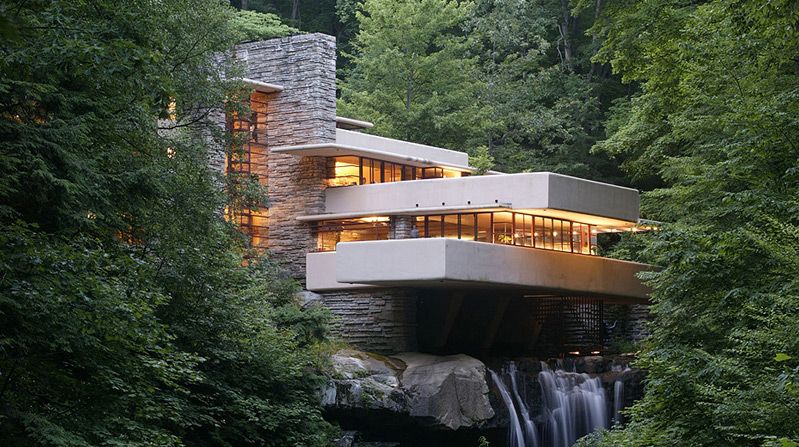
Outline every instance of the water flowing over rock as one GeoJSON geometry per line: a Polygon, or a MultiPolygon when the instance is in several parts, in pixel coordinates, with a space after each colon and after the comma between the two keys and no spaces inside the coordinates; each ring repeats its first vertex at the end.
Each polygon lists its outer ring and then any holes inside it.
{"type": "Polygon", "coordinates": [[[544,363],[539,376],[543,399],[543,417],[545,421],[543,435],[546,445],[553,447],[569,447],[579,438],[600,428],[606,428],[610,425],[607,413],[607,396],[599,378],[590,376],[584,373],[567,372],[560,369],[552,370],[544,363]]]}
{"type": "Polygon", "coordinates": [[[528,371],[526,375],[520,373],[516,362],[508,362],[503,366],[501,376],[491,371],[492,378],[508,414],[508,426],[507,445],[514,447],[567,447],[572,445],[580,438],[598,429],[610,427],[613,423],[621,421],[621,410],[625,404],[624,397],[625,375],[638,374],[629,368],[616,365],[606,372],[604,361],[599,358],[579,360],[581,369],[594,371],[593,375],[575,372],[575,362],[565,369],[561,363],[553,369],[546,362],[540,362],[536,373],[528,371]],[[611,396],[606,387],[612,387],[613,391],[611,396]]]}
{"type": "Polygon", "coordinates": [[[487,371],[483,362],[466,355],[438,356],[416,353],[405,353],[387,357],[348,349],[337,352],[332,358],[334,374],[327,386],[322,391],[321,400],[324,407],[330,410],[371,410],[375,412],[388,412],[414,419],[417,424],[453,431],[463,427],[479,427],[494,416],[488,397],[489,389],[485,379],[487,371]]]}
{"type": "Polygon", "coordinates": [[[511,361],[500,359],[489,360],[496,370],[490,371],[482,361],[466,355],[438,356],[416,353],[403,353],[389,357],[348,349],[332,356],[333,374],[320,396],[328,417],[341,425],[345,432],[336,444],[345,447],[360,447],[380,445],[416,446],[421,445],[454,446],[477,445],[477,437],[485,436],[492,446],[529,447],[566,447],[594,429],[622,422],[621,410],[642,395],[644,372],[626,367],[631,358],[622,356],[606,357],[584,357],[546,363],[537,359],[521,358],[511,361]]]}

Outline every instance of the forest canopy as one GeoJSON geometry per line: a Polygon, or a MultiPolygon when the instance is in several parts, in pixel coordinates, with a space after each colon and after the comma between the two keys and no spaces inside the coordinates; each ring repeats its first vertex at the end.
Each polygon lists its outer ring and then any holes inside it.
{"type": "Polygon", "coordinates": [[[212,64],[213,57],[241,39],[275,37],[292,31],[273,16],[242,28],[242,15],[223,2],[207,2],[200,8],[192,0],[86,1],[5,1],[0,8],[0,73],[0,254],[0,446],[80,446],[327,445],[329,426],[322,419],[316,396],[328,315],[319,309],[301,310],[295,297],[296,284],[279,274],[278,267],[267,258],[252,258],[240,233],[220,216],[224,204],[236,203],[219,186],[221,181],[208,165],[209,150],[215,145],[228,146],[227,136],[205,117],[239,103],[236,95],[246,91],[232,81],[238,67],[225,63],[212,64]]]}
{"type": "Polygon", "coordinates": [[[10,0],[0,3],[0,409],[0,446],[243,446],[328,445],[333,429],[323,420],[316,393],[325,365],[329,315],[319,308],[301,308],[296,297],[297,287],[270,258],[249,251],[243,235],[221,216],[225,205],[241,203],[243,193],[208,167],[209,150],[237,145],[207,117],[241,110],[245,87],[234,81],[240,67],[220,56],[238,42],[321,30],[338,38],[339,113],[375,122],[374,133],[470,152],[482,167],[514,172],[547,170],[641,189],[643,217],[663,222],[656,233],[624,236],[611,255],[659,266],[642,277],[652,288],[652,321],[636,365],[649,371],[645,397],[625,412],[627,424],[579,441],[581,446],[799,446],[799,30],[799,3],[792,0],[595,0],[271,0],[197,1],[10,0]]]}

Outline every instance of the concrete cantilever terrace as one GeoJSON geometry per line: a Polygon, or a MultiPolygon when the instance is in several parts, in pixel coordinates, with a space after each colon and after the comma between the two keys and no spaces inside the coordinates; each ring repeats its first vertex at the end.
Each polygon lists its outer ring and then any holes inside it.
{"type": "Polygon", "coordinates": [[[546,172],[494,175],[388,183],[327,189],[325,193],[325,214],[299,216],[300,220],[312,221],[346,216],[350,217],[388,214],[405,215],[418,215],[439,211],[454,212],[458,210],[508,208],[515,210],[534,210],[535,214],[570,219],[592,224],[617,228],[631,228],[636,225],[639,214],[639,194],[637,190],[546,172]]]}
{"type": "Polygon", "coordinates": [[[460,152],[414,143],[371,135],[339,128],[336,131],[336,143],[319,143],[291,146],[273,147],[270,152],[306,156],[331,157],[343,155],[351,155],[368,157],[420,167],[433,166],[444,167],[465,172],[472,172],[473,168],[468,165],[468,154],[460,152]]]}
{"type": "Polygon", "coordinates": [[[575,293],[602,296],[611,300],[630,302],[646,302],[649,289],[636,278],[636,273],[652,269],[648,265],[592,256],[542,250],[528,250],[511,246],[442,238],[340,243],[336,252],[308,254],[309,277],[307,286],[309,290],[321,291],[355,287],[382,286],[398,287],[403,286],[442,288],[511,288],[532,292],[575,293]]]}

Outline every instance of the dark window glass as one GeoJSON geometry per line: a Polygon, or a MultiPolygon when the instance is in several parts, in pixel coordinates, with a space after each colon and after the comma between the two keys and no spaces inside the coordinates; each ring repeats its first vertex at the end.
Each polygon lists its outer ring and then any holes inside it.
{"type": "Polygon", "coordinates": [[[491,221],[491,213],[477,213],[477,240],[483,242],[492,242],[491,221]]]}
{"type": "Polygon", "coordinates": [[[449,238],[453,238],[457,239],[459,234],[458,229],[458,214],[453,214],[451,215],[446,215],[443,217],[444,221],[444,237],[449,238]]]}
{"type": "Polygon", "coordinates": [[[462,214],[460,217],[460,224],[461,228],[460,235],[460,239],[467,240],[475,240],[476,236],[475,234],[476,230],[475,221],[475,214],[462,214]]]}
{"type": "Polygon", "coordinates": [[[443,219],[439,214],[435,216],[428,216],[427,229],[427,237],[442,237],[443,233],[442,229],[443,219]]]}

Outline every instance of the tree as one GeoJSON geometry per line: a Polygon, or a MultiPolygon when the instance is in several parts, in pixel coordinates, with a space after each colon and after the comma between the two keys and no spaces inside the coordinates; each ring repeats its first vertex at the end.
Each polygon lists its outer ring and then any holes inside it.
{"type": "Polygon", "coordinates": [[[448,0],[406,0],[394,2],[366,0],[357,13],[359,31],[353,41],[354,53],[352,57],[353,68],[348,78],[341,83],[340,113],[375,122],[382,135],[464,150],[472,138],[478,135],[483,114],[477,102],[477,95],[481,86],[476,77],[475,59],[468,53],[472,43],[462,29],[473,7],[472,2],[448,0]]]}
{"type": "Polygon", "coordinates": [[[209,145],[232,144],[209,117],[235,105],[242,86],[233,81],[238,68],[213,56],[229,49],[237,37],[230,6],[210,1],[199,7],[191,0],[87,2],[64,0],[6,2],[1,12],[8,31],[0,34],[0,142],[0,275],[0,445],[28,446],[163,445],[326,445],[327,424],[321,418],[316,395],[326,315],[318,309],[301,310],[293,294],[297,285],[282,279],[269,259],[252,259],[243,266],[241,235],[222,218],[221,208],[229,201],[207,163],[209,145]]]}
{"type": "Polygon", "coordinates": [[[627,81],[642,82],[643,91],[619,108],[613,132],[597,149],[627,156],[626,169],[638,179],[655,178],[664,186],[645,195],[643,205],[647,216],[669,222],[648,241],[639,259],[664,267],[646,277],[653,289],[651,336],[638,366],[649,369],[646,396],[629,410],[630,424],[582,445],[664,446],[669,445],[714,446],[795,445],[799,438],[799,402],[797,398],[799,307],[799,254],[797,210],[799,191],[796,162],[799,157],[799,63],[799,9],[795,2],[713,1],[700,3],[676,1],[630,1],[615,5],[597,30],[608,32],[598,59],[611,62],[627,81]]]}
{"type": "Polygon", "coordinates": [[[607,154],[591,154],[591,147],[603,134],[602,122],[609,103],[622,93],[614,90],[618,80],[592,75],[589,59],[593,50],[581,33],[580,22],[592,20],[583,16],[573,17],[568,2],[543,0],[532,1],[512,0],[480,0],[470,21],[470,31],[479,43],[480,53],[479,65],[482,80],[486,86],[480,96],[481,107],[490,115],[484,127],[486,143],[497,159],[500,169],[509,171],[546,170],[619,183],[624,180],[607,154]]]}
{"type": "Polygon", "coordinates": [[[273,14],[256,12],[256,11],[241,10],[236,12],[232,25],[234,30],[239,34],[238,41],[259,40],[299,33],[299,30],[289,27],[281,22],[280,18],[273,14]]]}

